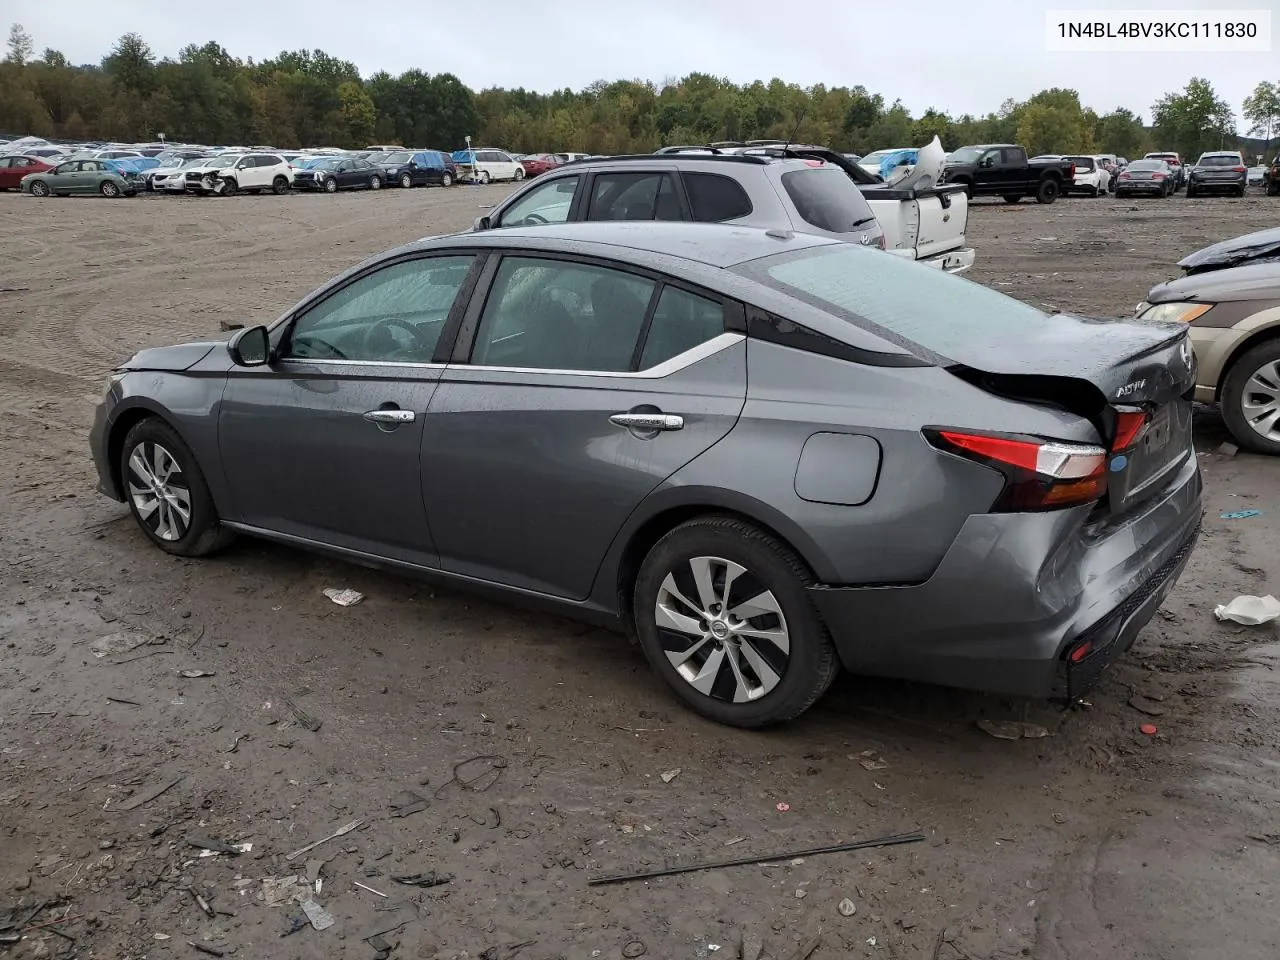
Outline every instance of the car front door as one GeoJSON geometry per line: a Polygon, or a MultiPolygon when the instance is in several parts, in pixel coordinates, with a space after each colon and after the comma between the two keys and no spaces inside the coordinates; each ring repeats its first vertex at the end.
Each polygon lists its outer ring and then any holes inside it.
{"type": "Polygon", "coordinates": [[[10,189],[17,186],[26,168],[18,169],[13,166],[20,158],[12,157],[0,157],[0,189],[10,189]]]}
{"type": "Polygon", "coordinates": [[[531,188],[493,218],[492,226],[523,226],[553,223],[565,223],[572,219],[573,206],[582,175],[575,174],[560,176],[544,181],[531,188]]]}
{"type": "Polygon", "coordinates": [[[720,297],[612,263],[514,251],[492,257],[464,318],[454,356],[430,404],[423,441],[423,485],[443,570],[563,598],[585,599],[608,547],[628,516],[657,485],[726,435],[740,415],[746,395],[746,344],[741,334],[724,332],[727,306],[720,297]]]}
{"type": "Polygon", "coordinates": [[[405,258],[376,267],[307,305],[272,333],[276,354],[269,366],[233,368],[229,373],[218,425],[221,459],[231,499],[228,516],[251,527],[423,566],[436,566],[436,554],[422,497],[420,466],[424,418],[444,365],[434,358],[442,333],[476,258],[471,254],[405,258]]]}
{"type": "Polygon", "coordinates": [[[87,160],[79,162],[79,169],[72,175],[70,192],[77,193],[87,193],[96,192],[106,169],[105,163],[97,160],[87,160]]]}

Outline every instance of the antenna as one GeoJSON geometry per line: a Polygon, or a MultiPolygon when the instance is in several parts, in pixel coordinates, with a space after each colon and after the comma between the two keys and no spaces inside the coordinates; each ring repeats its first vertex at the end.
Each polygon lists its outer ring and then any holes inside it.
{"type": "Polygon", "coordinates": [[[805,117],[807,104],[801,108],[795,127],[783,148],[785,151],[789,148],[796,137],[805,117]]]}

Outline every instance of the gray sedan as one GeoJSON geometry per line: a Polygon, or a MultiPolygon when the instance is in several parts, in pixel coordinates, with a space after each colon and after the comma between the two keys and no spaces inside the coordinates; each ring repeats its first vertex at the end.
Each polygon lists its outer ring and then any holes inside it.
{"type": "Polygon", "coordinates": [[[831,238],[717,225],[618,222],[552,225],[432,238],[371,258],[314,292],[274,323],[184,345],[143,350],[112,374],[90,438],[103,493],[128,504],[144,534],[159,548],[184,557],[210,553],[239,531],[542,604],[632,633],[658,675],[693,709],[722,722],[752,728],[798,716],[824,693],[842,664],[855,671],[1042,697],[1079,697],[1134,639],[1179,576],[1200,529],[1201,480],[1191,442],[1192,356],[1183,324],[1108,323],[1048,315],[974,283],[831,238]]]}

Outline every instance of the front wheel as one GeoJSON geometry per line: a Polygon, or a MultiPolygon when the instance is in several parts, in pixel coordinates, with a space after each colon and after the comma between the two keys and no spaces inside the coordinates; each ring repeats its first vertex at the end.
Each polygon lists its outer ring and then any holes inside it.
{"type": "Polygon", "coordinates": [[[104,198],[115,199],[121,197],[121,189],[112,181],[108,180],[104,180],[100,185],[99,191],[104,198]]]}
{"type": "Polygon", "coordinates": [[[1020,203],[1024,196],[1020,194],[1006,194],[1002,196],[1006,203],[1013,204],[1020,203]]]}
{"type": "Polygon", "coordinates": [[[1057,180],[1047,178],[1039,184],[1036,194],[1036,201],[1041,204],[1051,204],[1057,199],[1061,192],[1061,188],[1057,180]]]}
{"type": "Polygon", "coordinates": [[[453,182],[452,176],[447,171],[442,175],[440,183],[442,187],[450,187],[453,182]]]}
{"type": "Polygon", "coordinates": [[[688,521],[663,536],[644,559],[636,585],[633,616],[636,633],[651,667],[683,702],[706,717],[731,726],[756,728],[792,719],[807,710],[829,687],[840,668],[831,638],[807,592],[813,576],[790,548],[765,532],[736,518],[711,516],[688,521]]]}
{"type": "Polygon", "coordinates": [[[525,172],[523,168],[517,167],[513,179],[517,182],[522,181],[525,176],[525,172]]]}
{"type": "Polygon", "coordinates": [[[381,188],[382,184],[381,177],[375,175],[370,178],[369,187],[372,190],[377,190],[381,188]]]}
{"type": "Polygon", "coordinates": [[[491,179],[490,175],[488,171],[482,171],[480,174],[480,182],[486,185],[490,183],[491,179]]]}
{"type": "Polygon", "coordinates": [[[168,424],[157,418],[147,418],[135,425],[125,437],[121,458],[122,486],[135,520],[151,541],[162,550],[178,556],[199,557],[212,552],[229,541],[231,534],[221,526],[206,482],[193,454],[179,435],[168,424]]]}
{"type": "Polygon", "coordinates": [[[1221,412],[1230,432],[1240,445],[1257,453],[1280,456],[1280,340],[1271,339],[1247,351],[1232,364],[1224,380],[1220,395],[1221,412]]]}
{"type": "Polygon", "coordinates": [[[324,183],[324,190],[328,193],[335,193],[339,187],[335,178],[327,178],[324,183]]]}
{"type": "Polygon", "coordinates": [[[238,191],[238,184],[233,180],[228,179],[222,181],[222,189],[220,193],[221,197],[232,197],[236,195],[238,191]]]}
{"type": "Polygon", "coordinates": [[[42,181],[33,181],[30,186],[30,191],[33,196],[40,198],[44,198],[50,196],[50,189],[46,183],[42,181]]]}
{"type": "Polygon", "coordinates": [[[1197,191],[1192,187],[1188,187],[1186,193],[1186,198],[1190,199],[1197,197],[1197,191]]]}

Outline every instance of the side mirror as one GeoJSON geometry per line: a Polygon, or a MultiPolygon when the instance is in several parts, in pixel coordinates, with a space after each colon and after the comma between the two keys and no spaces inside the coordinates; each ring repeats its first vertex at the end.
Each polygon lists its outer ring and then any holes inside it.
{"type": "Polygon", "coordinates": [[[232,336],[227,345],[228,352],[233,362],[238,366],[253,367],[267,364],[270,358],[270,344],[268,331],[265,326],[260,325],[239,330],[232,336]]]}
{"type": "Polygon", "coordinates": [[[490,216],[483,216],[476,219],[473,225],[473,231],[477,232],[489,229],[491,225],[491,220],[490,216]]]}

